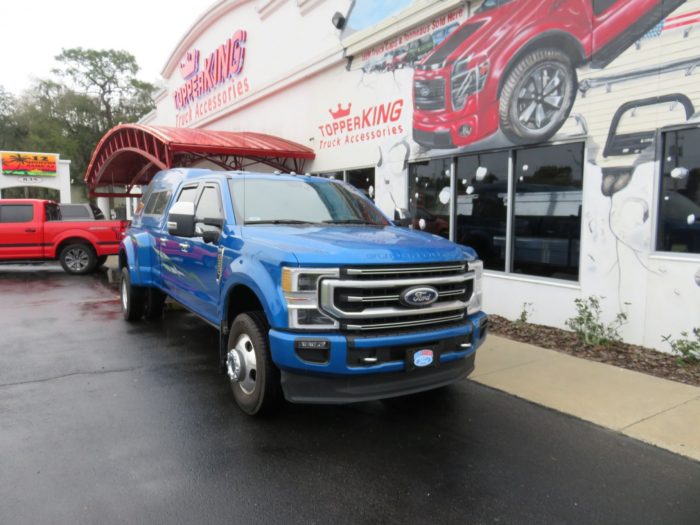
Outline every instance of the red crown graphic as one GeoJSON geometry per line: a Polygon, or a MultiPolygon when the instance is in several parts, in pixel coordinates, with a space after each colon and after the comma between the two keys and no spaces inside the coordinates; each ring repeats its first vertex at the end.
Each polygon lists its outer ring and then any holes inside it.
{"type": "Polygon", "coordinates": [[[198,72],[199,66],[199,50],[194,49],[185,53],[182,60],[179,65],[180,72],[183,78],[186,79],[190,78],[193,75],[198,72]]]}
{"type": "Polygon", "coordinates": [[[336,112],[329,108],[329,112],[334,119],[338,119],[340,118],[347,117],[350,113],[352,107],[352,103],[348,103],[347,108],[343,108],[340,103],[338,103],[336,112]]]}

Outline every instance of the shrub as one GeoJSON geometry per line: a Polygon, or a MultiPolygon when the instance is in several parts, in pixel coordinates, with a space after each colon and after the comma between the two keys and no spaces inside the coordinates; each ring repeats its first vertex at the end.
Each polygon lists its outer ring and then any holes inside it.
{"type": "Polygon", "coordinates": [[[524,302],[519,316],[513,323],[517,326],[523,325],[527,323],[533,311],[531,302],[524,302]]]}
{"type": "Polygon", "coordinates": [[[621,340],[619,333],[619,328],[627,322],[627,314],[623,312],[619,312],[616,316],[614,321],[606,325],[601,319],[602,312],[600,304],[601,297],[591,296],[585,299],[580,298],[575,300],[577,314],[566,321],[566,325],[575,332],[582,343],[589,346],[594,346],[598,345],[609,346],[621,340]]]}
{"type": "Polygon", "coordinates": [[[686,363],[688,364],[700,362],[700,328],[697,327],[693,329],[694,339],[689,336],[688,332],[681,332],[681,338],[675,340],[669,335],[662,337],[662,340],[670,345],[673,353],[677,355],[679,363],[686,363]]]}

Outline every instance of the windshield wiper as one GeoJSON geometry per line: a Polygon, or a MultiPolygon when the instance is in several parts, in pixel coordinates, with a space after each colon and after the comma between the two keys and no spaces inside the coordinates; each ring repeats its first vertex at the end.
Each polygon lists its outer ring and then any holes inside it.
{"type": "Polygon", "coordinates": [[[246,221],[245,224],[247,225],[270,224],[319,224],[314,222],[308,221],[288,219],[279,219],[275,220],[264,220],[246,221]]]}
{"type": "Polygon", "coordinates": [[[321,222],[328,224],[350,224],[373,225],[379,225],[374,222],[362,219],[341,219],[337,220],[325,220],[321,222]]]}

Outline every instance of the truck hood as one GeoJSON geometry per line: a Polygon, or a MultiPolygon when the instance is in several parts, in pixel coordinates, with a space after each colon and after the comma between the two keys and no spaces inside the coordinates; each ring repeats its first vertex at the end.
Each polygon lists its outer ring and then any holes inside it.
{"type": "Polygon", "coordinates": [[[474,259],[476,255],[473,249],[453,243],[435,235],[393,226],[380,227],[366,226],[261,226],[245,226],[243,234],[246,243],[263,245],[294,254],[301,266],[337,266],[353,264],[418,263],[445,262],[466,259],[474,259]]]}

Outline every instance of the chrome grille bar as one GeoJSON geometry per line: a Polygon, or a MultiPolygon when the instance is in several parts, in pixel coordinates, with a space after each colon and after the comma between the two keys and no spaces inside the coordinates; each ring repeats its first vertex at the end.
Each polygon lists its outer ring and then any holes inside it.
{"type": "Polygon", "coordinates": [[[389,323],[373,324],[348,324],[344,327],[349,330],[365,331],[380,330],[395,328],[404,328],[420,326],[457,321],[464,318],[464,313],[436,318],[422,319],[389,323]]]}

